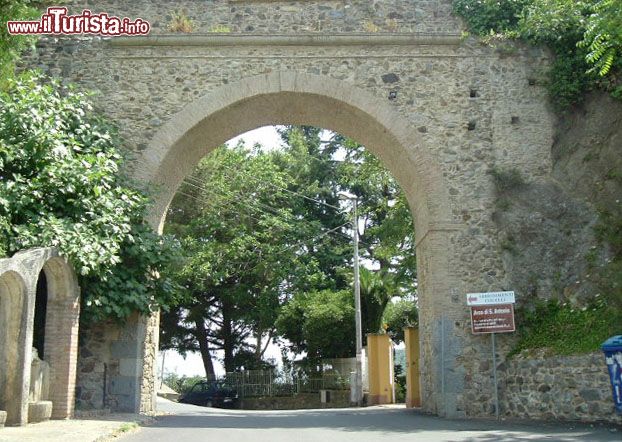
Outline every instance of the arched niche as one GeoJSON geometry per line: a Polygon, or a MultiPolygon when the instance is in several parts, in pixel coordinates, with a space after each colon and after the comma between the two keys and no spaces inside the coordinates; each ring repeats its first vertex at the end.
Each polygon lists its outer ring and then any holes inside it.
{"type": "MultiPolygon", "coordinates": [[[[47,289],[47,297],[42,296],[39,292],[39,301],[47,299],[47,305],[42,306],[40,302],[37,307],[45,312],[45,317],[39,324],[44,324],[43,339],[37,335],[35,327],[34,341],[39,337],[39,345],[43,344],[42,359],[48,363],[50,368],[49,399],[53,404],[52,419],[66,419],[72,417],[74,411],[76,375],[80,305],[79,288],[76,275],[72,268],[65,259],[58,257],[52,257],[45,262],[40,273],[39,282],[44,278],[46,284],[39,284],[39,289],[47,289]]],[[[33,318],[38,319],[36,310],[33,318]]]]}
{"type": "Polygon", "coordinates": [[[30,353],[23,347],[19,345],[27,332],[25,324],[26,284],[20,275],[14,271],[8,271],[0,275],[0,410],[7,411],[7,424],[21,424],[25,422],[27,411],[27,388],[25,392],[22,379],[19,375],[22,371],[22,366],[30,353]]]}

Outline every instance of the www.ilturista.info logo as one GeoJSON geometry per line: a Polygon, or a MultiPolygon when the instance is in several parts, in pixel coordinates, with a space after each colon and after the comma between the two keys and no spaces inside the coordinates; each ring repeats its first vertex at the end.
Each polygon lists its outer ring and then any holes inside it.
{"type": "Polygon", "coordinates": [[[83,34],[109,36],[122,35],[147,35],[150,31],[150,23],[140,18],[133,20],[126,18],[121,18],[103,13],[95,14],[85,8],[80,15],[67,15],[67,7],[49,7],[38,21],[7,21],[8,34],[17,35],[48,34],[53,35],[68,35],[83,34]]]}

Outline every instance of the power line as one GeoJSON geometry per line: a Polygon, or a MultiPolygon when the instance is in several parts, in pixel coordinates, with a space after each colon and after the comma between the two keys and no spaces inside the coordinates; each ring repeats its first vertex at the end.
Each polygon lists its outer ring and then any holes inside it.
{"type": "MultiPolygon", "coordinates": [[[[340,213],[345,213],[341,208],[325,202],[312,198],[308,196],[277,185],[273,183],[266,181],[254,176],[250,177],[256,181],[256,182],[260,182],[275,188],[308,200],[318,204],[326,206],[336,210],[340,213]]],[[[232,171],[230,167],[222,165],[223,168],[232,171]]],[[[196,176],[191,178],[197,180],[196,176]]],[[[228,179],[230,177],[227,175],[228,179]]]]}
{"type": "MultiPolygon", "coordinates": [[[[294,248],[306,245],[309,241],[316,242],[322,238],[330,234],[334,234],[341,229],[347,225],[351,224],[351,220],[347,222],[327,231],[325,231],[304,240],[299,241],[276,253],[270,256],[279,256],[294,249],[294,248]]],[[[193,195],[186,193],[182,191],[178,191],[178,193],[187,197],[195,200],[200,201],[200,199],[193,195]]],[[[246,271],[251,271],[259,267],[260,263],[259,263],[246,271]]],[[[252,218],[260,222],[260,220],[249,215],[252,218]]]]}
{"type": "MultiPolygon", "coordinates": [[[[323,237],[334,233],[338,230],[351,223],[347,222],[335,228],[312,237],[304,241],[300,241],[295,244],[291,245],[277,253],[270,256],[279,256],[287,252],[288,252],[297,247],[305,245],[310,241],[315,242],[323,237]]],[[[256,269],[261,264],[257,264],[248,271],[252,271],[256,269]]]]}
{"type": "MultiPolygon", "coordinates": [[[[285,223],[298,222],[304,222],[304,219],[295,218],[290,215],[289,217],[285,217],[284,209],[278,208],[256,201],[252,201],[248,200],[244,202],[232,198],[232,204],[236,204],[240,207],[247,208],[253,208],[260,213],[265,214],[270,214],[281,218],[285,223]],[[258,206],[265,207],[262,209],[258,206]]],[[[210,196],[221,196],[215,191],[188,181],[184,180],[185,183],[200,190],[210,196]]],[[[231,198],[231,195],[222,193],[225,197],[231,198]]]]}
{"type": "MultiPolygon", "coordinates": [[[[253,207],[261,213],[270,213],[279,217],[281,214],[278,209],[271,206],[254,201],[250,203],[260,204],[270,210],[268,211],[259,209],[258,207],[253,207]]],[[[189,182],[188,183],[184,177],[184,182],[208,194],[213,196],[218,194],[214,191],[205,187],[189,182]]],[[[240,201],[234,200],[232,202],[244,208],[249,207],[249,204],[245,204],[240,201]]],[[[344,226],[352,223],[352,221],[348,221],[337,228],[331,230],[325,233],[334,233],[335,230],[339,229],[344,226]]],[[[304,219],[298,219],[294,218],[289,220],[284,219],[285,222],[295,221],[296,222],[304,222],[304,219]]],[[[359,239],[359,243],[360,243],[369,247],[375,246],[359,239]]],[[[249,215],[249,217],[261,223],[261,220],[249,215]]],[[[227,208],[220,204],[218,207],[223,208],[227,208]]],[[[200,201],[197,197],[193,197],[195,200],[200,201]]],[[[196,181],[198,181],[197,178],[192,178],[196,181]]],[[[189,195],[184,193],[185,196],[191,196],[189,195]]]]}

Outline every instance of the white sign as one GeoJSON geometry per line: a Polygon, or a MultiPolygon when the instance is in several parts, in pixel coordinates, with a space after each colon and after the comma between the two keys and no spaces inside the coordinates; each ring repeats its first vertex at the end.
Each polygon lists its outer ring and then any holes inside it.
{"type": "Polygon", "coordinates": [[[504,292],[473,293],[466,295],[467,299],[467,305],[472,306],[490,305],[501,304],[515,304],[515,293],[512,291],[506,291],[504,292]]]}

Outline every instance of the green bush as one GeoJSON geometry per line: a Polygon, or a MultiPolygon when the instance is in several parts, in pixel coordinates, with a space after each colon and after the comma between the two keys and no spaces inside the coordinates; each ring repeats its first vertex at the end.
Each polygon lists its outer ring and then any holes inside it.
{"type": "Polygon", "coordinates": [[[191,390],[193,386],[199,382],[204,381],[205,377],[197,376],[188,377],[184,375],[180,376],[175,373],[166,373],[163,378],[163,382],[176,392],[182,394],[186,393],[191,390]]]}
{"type": "Polygon", "coordinates": [[[524,185],[525,181],[520,172],[516,169],[506,169],[492,168],[489,172],[493,178],[495,186],[498,192],[501,193],[516,189],[524,185]]]}
{"type": "Polygon", "coordinates": [[[470,30],[477,35],[500,34],[515,31],[519,21],[521,13],[529,0],[454,0],[453,5],[454,11],[467,20],[470,30]]]}
{"type": "Polygon", "coordinates": [[[157,235],[144,221],[150,200],[121,174],[123,160],[119,150],[120,141],[112,128],[92,111],[92,107],[85,95],[46,78],[39,74],[27,73],[16,80],[9,80],[7,90],[0,93],[0,255],[10,255],[22,249],[37,247],[55,247],[71,261],[80,279],[86,316],[97,319],[112,318],[122,320],[135,311],[146,313],[158,307],[165,308],[176,301],[177,291],[169,280],[157,275],[175,259],[174,244],[157,235]]]}
{"type": "Polygon", "coordinates": [[[506,38],[518,38],[533,44],[544,44],[549,46],[555,54],[556,58],[548,74],[547,86],[554,106],[559,110],[563,110],[576,103],[580,102],[585,92],[596,86],[612,92],[613,96],[622,97],[622,90],[619,75],[621,65],[620,54],[622,47],[622,3],[618,0],[453,0],[454,11],[465,19],[470,31],[482,37],[499,36],[506,38]]]}
{"type": "Polygon", "coordinates": [[[599,296],[587,306],[580,308],[573,307],[568,303],[562,303],[557,300],[543,301],[538,302],[533,310],[521,309],[517,310],[518,342],[512,354],[528,349],[546,349],[555,354],[578,354],[597,351],[605,340],[612,335],[622,333],[622,315],[620,311],[609,304],[605,298],[599,296]]]}

